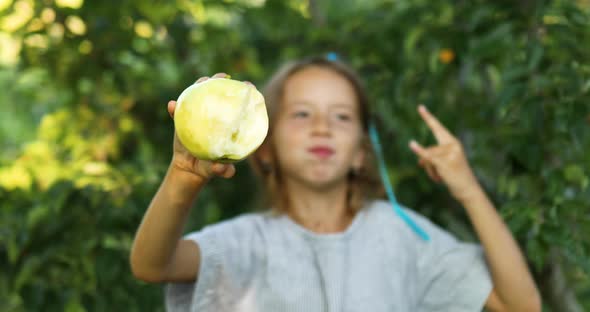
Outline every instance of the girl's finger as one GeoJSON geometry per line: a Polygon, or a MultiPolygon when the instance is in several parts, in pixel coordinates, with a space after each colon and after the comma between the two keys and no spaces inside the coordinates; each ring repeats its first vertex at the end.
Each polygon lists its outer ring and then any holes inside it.
{"type": "Polygon", "coordinates": [[[228,178],[232,177],[235,173],[235,167],[231,164],[216,163],[212,163],[211,168],[211,172],[216,175],[221,177],[228,178]]]}
{"type": "Polygon", "coordinates": [[[437,118],[432,115],[424,105],[420,104],[418,107],[418,111],[420,115],[427,125],[430,128],[436,139],[440,143],[448,143],[453,141],[454,139],[453,135],[446,128],[437,118]]]}
{"type": "Polygon", "coordinates": [[[425,168],[429,176],[434,182],[439,183],[442,181],[441,177],[439,176],[437,171],[435,167],[431,165],[427,165],[425,168]]]}
{"type": "MultiPolygon", "coordinates": [[[[229,76],[225,73],[217,73],[211,77],[212,78],[225,78],[229,76]]],[[[200,83],[206,81],[206,80],[210,79],[210,77],[206,76],[202,77],[201,77],[194,83],[200,83]]]]}
{"type": "Polygon", "coordinates": [[[174,118],[174,114],[176,103],[177,102],[172,100],[168,102],[167,109],[171,118],[174,118]]]}
{"type": "Polygon", "coordinates": [[[432,159],[431,158],[427,150],[414,140],[412,140],[409,142],[409,146],[411,150],[421,158],[425,159],[425,160],[429,161],[432,159]]]}
{"type": "Polygon", "coordinates": [[[415,153],[420,157],[433,164],[434,166],[443,165],[446,160],[448,155],[451,153],[453,148],[452,143],[427,147],[423,147],[417,143],[416,144],[418,145],[414,146],[411,141],[410,146],[415,153]]]}
{"type": "Polygon", "coordinates": [[[215,163],[211,163],[210,169],[213,174],[217,175],[221,175],[225,170],[225,165],[221,163],[213,162],[215,163]]]}
{"type": "Polygon", "coordinates": [[[203,76],[205,77],[201,77],[197,80],[196,81],[195,83],[199,83],[207,80],[208,79],[210,78],[207,76],[203,76]]]}
{"type": "Polygon", "coordinates": [[[418,163],[420,167],[421,167],[426,171],[428,175],[433,181],[438,183],[442,181],[442,180],[436,169],[436,167],[430,162],[422,158],[421,158],[418,163]]]}
{"type": "Polygon", "coordinates": [[[425,168],[427,164],[427,162],[424,158],[420,158],[418,162],[418,164],[421,166],[419,167],[425,168]]]}
{"type": "Polygon", "coordinates": [[[216,73],[216,74],[211,77],[214,78],[225,78],[229,76],[228,74],[224,73],[216,73]]]}
{"type": "Polygon", "coordinates": [[[236,170],[234,165],[230,164],[228,165],[226,165],[225,171],[220,175],[225,178],[230,178],[235,174],[236,170]]]}

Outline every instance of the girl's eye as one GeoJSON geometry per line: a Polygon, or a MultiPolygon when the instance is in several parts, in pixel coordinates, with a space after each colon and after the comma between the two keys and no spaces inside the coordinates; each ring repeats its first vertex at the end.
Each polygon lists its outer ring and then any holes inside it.
{"type": "Polygon", "coordinates": [[[347,121],[351,120],[351,116],[349,114],[339,113],[341,114],[337,114],[337,119],[341,121],[347,121]]]}
{"type": "Polygon", "coordinates": [[[293,116],[296,118],[305,118],[309,116],[308,112],[304,111],[298,111],[293,114],[293,116]]]}

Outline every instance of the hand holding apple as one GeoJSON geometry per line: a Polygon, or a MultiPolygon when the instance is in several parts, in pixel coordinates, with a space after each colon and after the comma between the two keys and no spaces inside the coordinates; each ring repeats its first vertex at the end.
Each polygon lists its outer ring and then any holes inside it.
{"type": "Polygon", "coordinates": [[[174,153],[172,163],[177,169],[194,174],[202,180],[207,180],[214,175],[230,178],[235,172],[235,168],[231,163],[243,159],[260,146],[266,136],[268,129],[268,119],[263,97],[260,93],[252,84],[228,79],[226,74],[215,74],[212,78],[203,77],[182,92],[177,101],[169,101],[168,106],[168,111],[175,124],[174,153]]]}

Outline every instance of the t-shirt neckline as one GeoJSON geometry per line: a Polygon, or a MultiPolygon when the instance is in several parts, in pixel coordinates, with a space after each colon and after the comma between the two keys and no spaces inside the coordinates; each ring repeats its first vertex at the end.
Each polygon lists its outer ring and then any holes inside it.
{"type": "Polygon", "coordinates": [[[303,236],[308,239],[311,239],[317,241],[328,241],[345,240],[349,238],[360,226],[362,222],[366,217],[366,210],[370,207],[364,207],[363,209],[359,210],[353,218],[353,220],[344,231],[340,232],[332,233],[317,233],[310,230],[304,227],[296,222],[287,215],[281,216],[282,222],[288,229],[303,236]]]}

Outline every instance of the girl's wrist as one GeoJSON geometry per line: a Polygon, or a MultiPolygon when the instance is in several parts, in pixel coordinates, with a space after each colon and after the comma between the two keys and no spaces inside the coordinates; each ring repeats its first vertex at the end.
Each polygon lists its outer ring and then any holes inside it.
{"type": "Polygon", "coordinates": [[[461,195],[456,198],[467,210],[473,206],[477,206],[477,204],[487,200],[487,196],[481,187],[477,184],[478,185],[468,189],[464,190],[461,195]]]}
{"type": "Polygon", "coordinates": [[[192,172],[182,169],[172,163],[167,173],[166,180],[173,185],[174,188],[185,194],[188,193],[194,193],[198,191],[203,185],[207,183],[209,179],[200,176],[192,172]]]}
{"type": "Polygon", "coordinates": [[[479,182],[475,176],[471,171],[464,175],[464,178],[460,179],[460,184],[450,185],[450,190],[454,198],[461,203],[465,205],[474,200],[478,198],[483,194],[483,190],[479,182]]]}

